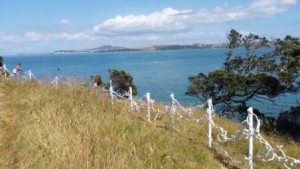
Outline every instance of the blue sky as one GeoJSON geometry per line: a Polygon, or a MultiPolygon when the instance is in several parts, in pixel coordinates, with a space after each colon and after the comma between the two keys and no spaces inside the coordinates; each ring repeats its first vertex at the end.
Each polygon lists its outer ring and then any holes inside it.
{"type": "Polygon", "coordinates": [[[288,34],[294,36],[300,37],[300,6],[298,0],[223,0],[213,1],[185,0],[153,0],[149,1],[133,0],[112,0],[108,1],[94,0],[9,0],[0,0],[1,9],[0,20],[0,55],[14,54],[19,53],[30,53],[51,52],[61,49],[74,49],[91,48],[106,45],[133,47],[147,46],[157,44],[181,44],[204,43],[217,43],[226,41],[226,34],[232,27],[243,34],[254,33],[271,38],[281,38],[288,34]]]}

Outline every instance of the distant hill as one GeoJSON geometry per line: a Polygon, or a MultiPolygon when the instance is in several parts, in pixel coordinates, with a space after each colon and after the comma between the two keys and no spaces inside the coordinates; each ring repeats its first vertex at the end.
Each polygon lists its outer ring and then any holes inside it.
{"type": "Polygon", "coordinates": [[[169,50],[188,49],[192,49],[211,48],[222,48],[226,47],[226,44],[224,43],[212,44],[203,44],[195,43],[197,44],[187,45],[155,45],[147,47],[137,47],[133,48],[121,47],[114,47],[116,46],[107,45],[95,48],[87,49],[73,50],[58,50],[53,53],[90,53],[107,52],[111,52],[130,51],[146,51],[165,50],[169,50]]]}
{"type": "Polygon", "coordinates": [[[124,51],[128,51],[129,49],[130,48],[120,47],[116,47],[108,45],[104,45],[106,46],[103,46],[95,48],[88,49],[72,50],[58,50],[53,53],[92,53],[103,52],[107,52],[124,51]]]}

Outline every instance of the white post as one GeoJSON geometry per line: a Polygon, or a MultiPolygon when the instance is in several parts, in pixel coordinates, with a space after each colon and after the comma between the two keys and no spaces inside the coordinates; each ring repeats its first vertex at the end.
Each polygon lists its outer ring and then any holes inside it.
{"type": "Polygon", "coordinates": [[[110,82],[110,85],[109,90],[112,103],[113,103],[113,91],[112,80],[110,80],[109,84],[110,82]]]}
{"type": "Polygon", "coordinates": [[[131,108],[132,112],[133,110],[133,100],[132,91],[132,87],[129,87],[129,96],[131,108]]]}
{"type": "Polygon", "coordinates": [[[29,80],[32,80],[32,73],[30,69],[29,72],[29,80]]]}
{"type": "Polygon", "coordinates": [[[150,102],[151,102],[150,97],[150,93],[148,92],[146,93],[147,105],[148,109],[147,110],[147,117],[146,115],[148,122],[151,122],[150,109],[150,105],[151,107],[150,102]]]}
{"type": "Polygon", "coordinates": [[[5,78],[7,78],[7,69],[5,64],[3,64],[3,66],[5,78]]]}
{"type": "Polygon", "coordinates": [[[59,80],[57,76],[55,78],[55,83],[56,87],[58,84],[58,80],[59,80]]]}
{"type": "Polygon", "coordinates": [[[175,129],[175,118],[176,108],[176,104],[173,92],[170,96],[172,100],[171,113],[171,127],[174,131],[175,129]]]}
{"type": "Polygon", "coordinates": [[[253,169],[253,135],[254,131],[253,126],[253,108],[251,107],[247,109],[248,115],[249,131],[249,155],[248,159],[249,161],[248,165],[248,169],[253,169]]]}
{"type": "Polygon", "coordinates": [[[209,148],[211,148],[212,144],[212,105],[213,107],[212,103],[212,99],[209,99],[207,103],[208,105],[207,111],[208,119],[208,137],[209,141],[208,139],[209,143],[207,144],[209,144],[209,148]]]}

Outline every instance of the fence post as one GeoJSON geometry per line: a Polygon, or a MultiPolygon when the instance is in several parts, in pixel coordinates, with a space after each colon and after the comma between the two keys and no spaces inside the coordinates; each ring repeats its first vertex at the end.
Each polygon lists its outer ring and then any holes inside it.
{"type": "Polygon", "coordinates": [[[151,102],[150,97],[150,93],[148,92],[146,93],[147,105],[147,117],[146,115],[148,122],[151,122],[150,109],[151,104],[150,106],[151,103],[149,102],[151,102]]]}
{"type": "Polygon", "coordinates": [[[3,66],[5,78],[7,78],[7,72],[9,72],[5,64],[3,64],[3,66]]]}
{"type": "Polygon", "coordinates": [[[133,100],[132,91],[132,87],[129,87],[129,96],[131,108],[132,112],[133,110],[133,100]]]}
{"type": "Polygon", "coordinates": [[[249,131],[249,155],[248,159],[249,161],[248,165],[248,169],[253,169],[253,135],[254,131],[253,126],[253,108],[251,107],[247,109],[248,115],[249,131]]]}
{"type": "Polygon", "coordinates": [[[30,69],[29,72],[29,80],[32,80],[32,73],[30,69]]]}
{"type": "Polygon", "coordinates": [[[112,80],[110,80],[110,83],[109,81],[110,85],[109,90],[112,104],[113,102],[113,91],[112,80]]]}
{"type": "Polygon", "coordinates": [[[57,76],[55,76],[55,85],[58,86],[58,80],[59,80],[57,76]]]}
{"type": "Polygon", "coordinates": [[[175,129],[175,118],[176,108],[176,104],[173,92],[170,96],[172,100],[171,113],[171,127],[174,131],[175,129]]]}
{"type": "Polygon", "coordinates": [[[4,74],[5,78],[8,78],[7,75],[8,72],[9,76],[13,74],[7,69],[7,68],[5,64],[3,64],[4,74]]]}
{"type": "Polygon", "coordinates": [[[212,103],[212,99],[209,99],[207,103],[208,105],[207,111],[208,119],[208,140],[209,148],[211,148],[212,144],[212,105],[213,107],[212,103]]]}

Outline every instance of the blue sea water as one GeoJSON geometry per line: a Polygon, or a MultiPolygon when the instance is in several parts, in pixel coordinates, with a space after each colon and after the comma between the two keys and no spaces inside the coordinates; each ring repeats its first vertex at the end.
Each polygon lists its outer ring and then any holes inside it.
{"type": "MultiPolygon", "coordinates": [[[[113,69],[124,70],[132,75],[135,83],[138,89],[138,96],[140,97],[149,91],[152,98],[157,101],[168,103],[170,100],[170,94],[174,93],[176,98],[185,105],[196,105],[201,103],[198,99],[185,95],[189,83],[187,77],[195,75],[201,72],[207,73],[221,67],[225,57],[226,49],[220,48],[215,49],[194,49],[176,50],[154,51],[130,52],[114,52],[75,54],[43,54],[10,56],[4,57],[4,62],[11,71],[17,62],[22,63],[22,67],[24,71],[29,70],[39,79],[43,80],[52,79],[56,76],[63,77],[74,76],[87,81],[91,75],[101,75],[103,81],[108,82],[108,69],[113,69]]],[[[277,116],[279,111],[286,110],[289,106],[296,105],[300,99],[299,95],[288,95],[277,98],[278,105],[274,105],[270,103],[251,102],[251,106],[257,107],[267,115],[272,116],[277,116]]]]}

